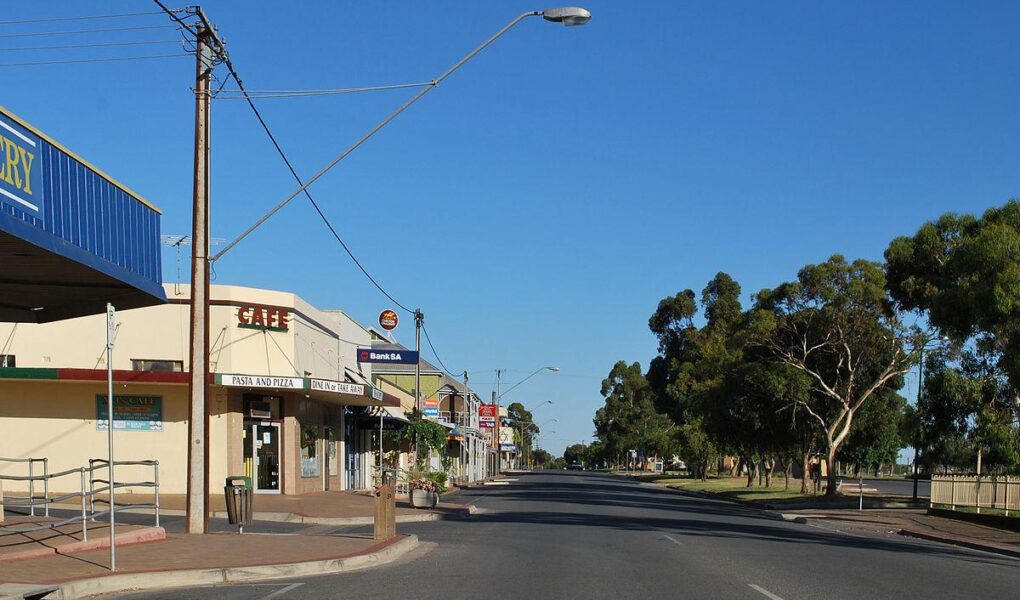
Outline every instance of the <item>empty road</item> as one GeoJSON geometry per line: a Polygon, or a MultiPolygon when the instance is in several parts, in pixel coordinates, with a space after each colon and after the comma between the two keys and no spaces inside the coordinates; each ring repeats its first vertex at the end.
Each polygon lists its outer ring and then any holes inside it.
{"type": "Polygon", "coordinates": [[[470,519],[399,526],[401,532],[416,533],[424,543],[420,549],[397,564],[354,573],[251,585],[224,585],[121,596],[135,599],[266,600],[346,598],[409,598],[447,600],[454,598],[516,599],[705,598],[756,600],[959,598],[1010,598],[1020,589],[1020,561],[896,536],[854,535],[820,527],[767,519],[752,510],[724,502],[695,497],[605,474],[560,471],[513,475],[507,483],[458,493],[457,501],[474,503],[481,511],[470,519]]]}

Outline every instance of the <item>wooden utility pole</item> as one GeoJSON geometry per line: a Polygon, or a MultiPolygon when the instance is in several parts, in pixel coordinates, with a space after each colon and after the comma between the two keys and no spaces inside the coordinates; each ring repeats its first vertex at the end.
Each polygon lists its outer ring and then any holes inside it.
{"type": "Polygon", "coordinates": [[[191,533],[207,533],[209,506],[209,450],[208,443],[209,415],[208,408],[209,352],[209,191],[209,134],[210,78],[214,63],[212,44],[214,34],[202,16],[203,24],[197,27],[196,54],[195,113],[195,134],[191,279],[190,330],[189,432],[186,517],[186,532],[191,533]]]}

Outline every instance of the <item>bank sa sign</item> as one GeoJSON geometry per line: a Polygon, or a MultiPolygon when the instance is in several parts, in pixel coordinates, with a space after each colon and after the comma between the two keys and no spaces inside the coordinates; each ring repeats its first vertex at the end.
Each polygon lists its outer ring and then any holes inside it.
{"type": "Polygon", "coordinates": [[[39,159],[40,139],[35,135],[5,115],[0,114],[0,202],[14,207],[20,212],[39,219],[44,219],[42,196],[42,167],[39,159]]]}
{"type": "Polygon", "coordinates": [[[395,349],[385,350],[380,349],[374,350],[370,348],[358,348],[357,353],[358,362],[363,363],[413,364],[418,363],[419,357],[419,352],[408,350],[399,350],[395,349]]]}

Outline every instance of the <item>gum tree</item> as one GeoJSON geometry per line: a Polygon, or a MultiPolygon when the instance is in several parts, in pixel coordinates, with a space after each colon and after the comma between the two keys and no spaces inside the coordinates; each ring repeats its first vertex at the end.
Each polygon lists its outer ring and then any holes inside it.
{"type": "Polygon", "coordinates": [[[796,397],[790,402],[803,410],[820,426],[829,467],[827,496],[836,494],[835,459],[840,448],[853,430],[855,418],[864,405],[882,390],[897,390],[914,360],[911,348],[916,348],[918,333],[903,324],[900,313],[887,294],[885,273],[882,264],[863,260],[848,263],[842,256],[834,255],[828,261],[800,269],[797,280],[758,293],[753,326],[758,343],[770,351],[774,359],[804,373],[811,382],[811,393],[806,397],[796,397]]]}

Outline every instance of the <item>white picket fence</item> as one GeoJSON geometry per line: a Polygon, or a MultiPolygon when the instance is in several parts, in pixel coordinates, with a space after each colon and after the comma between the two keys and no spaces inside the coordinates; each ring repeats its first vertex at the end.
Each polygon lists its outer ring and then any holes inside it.
{"type": "Polygon", "coordinates": [[[1007,516],[1011,510],[1020,512],[1020,478],[1016,477],[959,476],[952,475],[948,476],[932,476],[930,505],[947,505],[954,510],[958,507],[974,507],[979,514],[983,508],[1004,510],[1007,516]]]}

